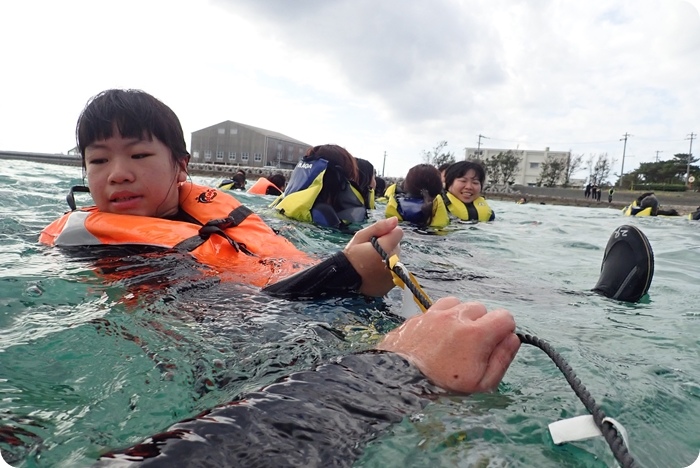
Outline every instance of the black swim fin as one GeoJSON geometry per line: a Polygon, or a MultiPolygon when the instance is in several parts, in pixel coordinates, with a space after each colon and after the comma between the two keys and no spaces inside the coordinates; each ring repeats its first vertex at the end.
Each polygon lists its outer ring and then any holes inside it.
{"type": "Polygon", "coordinates": [[[598,282],[592,291],[612,299],[629,302],[636,302],[647,293],[652,281],[654,270],[654,255],[650,244],[646,236],[635,226],[624,225],[617,228],[611,236],[606,247],[601,268],[601,272],[598,282]]]}

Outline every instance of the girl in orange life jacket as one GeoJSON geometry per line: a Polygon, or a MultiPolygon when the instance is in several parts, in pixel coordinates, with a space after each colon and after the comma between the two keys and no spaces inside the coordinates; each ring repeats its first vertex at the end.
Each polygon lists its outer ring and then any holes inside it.
{"type": "MultiPolygon", "coordinates": [[[[104,91],[89,101],[78,121],[76,135],[89,188],[96,206],[88,210],[72,211],[43,230],[40,241],[52,245],[117,244],[126,245],[160,245],[173,248],[183,248],[205,263],[215,262],[214,267],[222,276],[230,269],[243,276],[237,280],[265,287],[298,269],[298,264],[309,264],[314,262],[282,237],[277,235],[256,215],[241,206],[239,202],[223,192],[186,183],[189,157],[179,119],[169,107],[142,90],[114,90],[104,91]],[[170,246],[163,239],[174,230],[186,237],[193,231],[196,235],[170,246]],[[234,210],[203,220],[203,214],[220,213],[224,208],[234,210]],[[216,263],[219,256],[226,258],[228,264],[216,263]],[[262,270],[246,276],[243,270],[262,270]],[[211,206],[217,209],[208,211],[199,208],[211,206]],[[130,229],[131,222],[141,229],[130,229]],[[112,236],[112,231],[118,231],[120,237],[112,236]],[[203,248],[207,255],[197,256],[203,248]],[[182,209],[185,203],[192,212],[182,209]],[[246,267],[236,269],[239,263],[246,267]]],[[[270,286],[269,292],[286,296],[311,296],[329,293],[357,290],[366,295],[384,295],[393,285],[391,276],[369,241],[372,236],[378,236],[386,251],[395,250],[402,235],[395,220],[376,224],[359,232],[341,252],[310,268],[270,286]]]]}

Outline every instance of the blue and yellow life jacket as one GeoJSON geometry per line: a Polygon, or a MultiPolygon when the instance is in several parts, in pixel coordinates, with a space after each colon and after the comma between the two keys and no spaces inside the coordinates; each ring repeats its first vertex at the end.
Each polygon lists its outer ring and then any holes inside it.
{"type": "Polygon", "coordinates": [[[364,222],[367,217],[365,202],[361,194],[350,182],[335,171],[331,174],[336,176],[332,183],[337,185],[337,190],[335,206],[316,201],[324,187],[324,180],[328,172],[328,161],[324,159],[307,160],[303,159],[297,165],[293,171],[284,193],[270,205],[286,217],[305,222],[311,222],[325,226],[333,227],[364,222]]]}
{"type": "Polygon", "coordinates": [[[445,203],[450,214],[464,221],[473,221],[484,222],[493,221],[495,218],[495,214],[486,201],[484,197],[480,196],[470,203],[466,204],[449,192],[445,192],[443,196],[445,203]]]}
{"type": "Polygon", "coordinates": [[[425,220],[422,210],[424,199],[420,198],[409,197],[402,193],[396,193],[394,189],[389,197],[385,211],[386,217],[396,216],[401,221],[406,221],[421,225],[427,224],[431,227],[441,228],[449,225],[449,215],[442,196],[437,196],[433,201],[432,213],[429,224],[425,220]]]}

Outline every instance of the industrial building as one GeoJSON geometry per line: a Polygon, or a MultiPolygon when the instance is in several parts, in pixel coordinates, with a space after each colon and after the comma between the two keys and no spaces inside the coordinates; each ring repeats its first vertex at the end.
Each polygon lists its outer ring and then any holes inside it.
{"type": "MultiPolygon", "coordinates": [[[[521,158],[521,160],[514,176],[514,185],[523,185],[536,186],[542,170],[542,165],[548,157],[553,157],[561,160],[565,163],[569,161],[571,155],[571,151],[550,151],[548,146],[544,151],[538,150],[505,149],[485,148],[465,148],[465,160],[470,159],[476,159],[487,160],[501,153],[512,151],[521,158]]],[[[562,179],[561,183],[565,182],[562,179]]]]}
{"type": "Polygon", "coordinates": [[[190,149],[193,163],[202,163],[254,167],[273,167],[292,169],[312,145],[305,143],[280,133],[231,121],[225,121],[218,124],[199,130],[192,133],[190,149]]]}

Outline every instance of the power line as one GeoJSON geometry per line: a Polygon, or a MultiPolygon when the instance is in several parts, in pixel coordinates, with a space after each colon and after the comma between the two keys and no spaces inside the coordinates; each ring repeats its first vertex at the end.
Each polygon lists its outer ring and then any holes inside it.
{"type": "Polygon", "coordinates": [[[622,164],[619,183],[621,188],[622,186],[622,180],[624,176],[624,165],[626,149],[626,145],[627,143],[628,137],[633,136],[626,132],[620,140],[620,141],[624,140],[623,152],[622,159],[622,164]]]}
{"type": "Polygon", "coordinates": [[[685,138],[690,140],[690,146],[687,161],[686,180],[686,184],[689,184],[689,169],[692,157],[692,147],[693,141],[694,139],[697,135],[691,132],[691,134],[689,134],[688,138],[685,138]]]}

